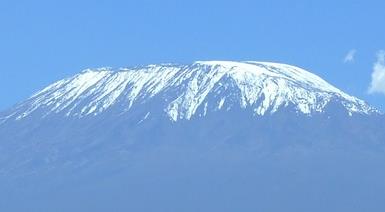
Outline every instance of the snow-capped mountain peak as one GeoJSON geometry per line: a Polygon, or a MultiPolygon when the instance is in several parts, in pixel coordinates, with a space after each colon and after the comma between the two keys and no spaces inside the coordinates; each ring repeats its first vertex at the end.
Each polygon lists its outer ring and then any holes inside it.
{"type": "Polygon", "coordinates": [[[292,106],[298,112],[309,115],[316,113],[322,113],[330,102],[335,101],[339,102],[349,114],[369,114],[379,112],[363,101],[345,93],[313,74],[300,68],[284,64],[261,62],[199,61],[189,65],[176,65],[170,64],[152,65],[135,68],[122,68],[116,71],[109,68],[102,68],[94,70],[88,69],[72,77],[61,80],[45,88],[12,110],[6,119],[23,119],[37,112],[43,113],[45,117],[54,114],[62,114],[69,117],[82,117],[100,114],[114,108],[123,113],[132,111],[135,106],[147,107],[146,118],[153,112],[154,108],[150,104],[174,121],[182,119],[190,119],[195,116],[204,116],[211,111],[230,110],[235,107],[252,109],[253,115],[257,116],[274,113],[281,108],[292,106]]]}

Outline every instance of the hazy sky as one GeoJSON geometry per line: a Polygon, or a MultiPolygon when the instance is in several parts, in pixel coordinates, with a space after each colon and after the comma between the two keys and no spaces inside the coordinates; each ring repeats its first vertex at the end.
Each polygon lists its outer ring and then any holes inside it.
{"type": "Polygon", "coordinates": [[[385,111],[385,77],[384,52],[380,52],[385,48],[385,1],[337,1],[333,0],[315,1],[304,0],[292,1],[263,1],[183,0],[98,1],[94,0],[30,1],[0,0],[0,111],[26,98],[38,90],[55,81],[74,74],[86,68],[99,67],[122,67],[165,62],[182,63],[189,63],[196,60],[249,60],[282,62],[298,66],[311,71],[348,93],[359,97],[385,111]]]}

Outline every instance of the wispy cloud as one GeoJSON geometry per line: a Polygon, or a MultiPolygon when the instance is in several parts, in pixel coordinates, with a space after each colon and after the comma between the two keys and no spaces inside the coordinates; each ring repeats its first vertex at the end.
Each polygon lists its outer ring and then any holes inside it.
{"type": "Polygon", "coordinates": [[[354,49],[353,49],[349,51],[346,55],[343,61],[345,63],[349,63],[354,62],[356,53],[357,51],[354,49]]]}
{"type": "Polygon", "coordinates": [[[370,94],[377,93],[381,93],[385,95],[385,51],[383,50],[382,50],[377,53],[377,60],[374,64],[373,68],[372,77],[371,83],[368,91],[370,94]]]}

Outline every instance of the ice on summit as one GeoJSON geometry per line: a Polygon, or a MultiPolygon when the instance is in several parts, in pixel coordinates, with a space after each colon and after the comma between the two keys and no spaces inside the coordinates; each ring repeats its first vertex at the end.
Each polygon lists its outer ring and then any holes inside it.
{"type": "MultiPolygon", "coordinates": [[[[313,74],[300,68],[284,64],[261,62],[199,61],[189,65],[174,65],[170,64],[152,65],[136,68],[127,68],[114,71],[110,69],[87,70],[73,77],[59,81],[42,90],[17,107],[11,116],[6,118],[23,119],[37,111],[43,111],[46,116],[53,114],[63,114],[69,117],[81,117],[98,115],[116,106],[123,112],[129,112],[133,106],[138,105],[145,107],[148,102],[158,101],[157,107],[174,122],[183,119],[190,119],[194,116],[205,116],[212,110],[229,110],[233,107],[251,108],[256,116],[274,113],[284,106],[293,105],[298,112],[305,114],[319,113],[323,112],[328,103],[334,100],[339,101],[346,109],[349,114],[366,114],[377,113],[377,111],[361,100],[345,93],[313,74]]],[[[152,113],[150,107],[146,114],[152,113]]]]}

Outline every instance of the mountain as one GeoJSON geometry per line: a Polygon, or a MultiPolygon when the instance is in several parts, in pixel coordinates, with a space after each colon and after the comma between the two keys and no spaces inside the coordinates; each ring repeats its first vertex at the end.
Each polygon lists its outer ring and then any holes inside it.
{"type": "Polygon", "coordinates": [[[347,94],[310,72],[290,65],[264,62],[200,61],[187,65],[163,64],[114,70],[110,68],[90,69],[68,78],[55,82],[14,107],[0,114],[0,197],[4,200],[0,207],[4,211],[235,211],[382,211],[385,207],[385,189],[383,165],[385,161],[385,120],[382,113],[362,100],[347,94]]]}

